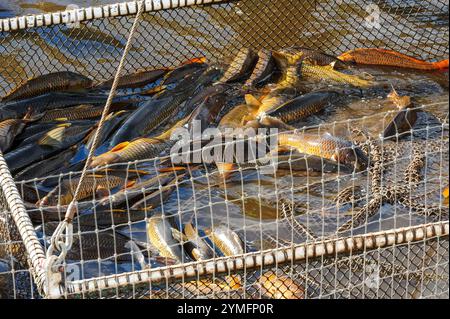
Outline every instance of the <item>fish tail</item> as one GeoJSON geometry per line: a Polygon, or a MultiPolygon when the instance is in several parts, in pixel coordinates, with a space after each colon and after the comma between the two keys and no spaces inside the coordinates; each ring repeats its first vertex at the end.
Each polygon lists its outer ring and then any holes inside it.
{"type": "Polygon", "coordinates": [[[442,69],[449,68],[449,59],[446,59],[441,61],[435,62],[433,62],[433,66],[437,69],[442,69]]]}

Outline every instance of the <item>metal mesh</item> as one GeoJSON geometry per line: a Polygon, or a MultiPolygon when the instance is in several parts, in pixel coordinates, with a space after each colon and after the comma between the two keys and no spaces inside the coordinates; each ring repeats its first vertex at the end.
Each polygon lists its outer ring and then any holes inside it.
{"type": "MultiPolygon", "coordinates": [[[[327,113],[320,115],[301,131],[329,132],[355,140],[369,155],[369,161],[379,164],[380,173],[322,172],[299,170],[306,158],[290,154],[280,159],[274,174],[261,173],[259,166],[239,165],[226,184],[213,165],[191,166],[186,172],[174,172],[166,182],[158,168],[165,157],[108,166],[125,168],[127,175],[109,196],[129,182],[159,176],[149,189],[133,191],[141,196],[155,194],[151,206],[135,213],[127,200],[120,211],[94,209],[101,199],[95,185],[101,183],[95,169],[87,175],[93,180],[92,192],[79,206],[80,218],[75,220],[74,244],[65,259],[62,292],[65,297],[180,298],[448,298],[448,234],[376,249],[349,250],[335,256],[316,257],[277,265],[255,267],[239,271],[217,271],[217,275],[202,275],[197,278],[173,279],[170,266],[172,261],[147,248],[146,220],[159,213],[178,224],[190,221],[204,229],[222,225],[236,232],[245,246],[243,253],[290,247],[337,237],[350,238],[357,235],[448,220],[448,206],[443,205],[443,191],[448,183],[448,87],[432,103],[426,99],[420,100],[423,115],[414,130],[398,141],[368,140],[353,129],[360,128],[374,136],[384,129],[394,113],[380,107],[380,112],[363,113],[358,110],[360,97],[354,91],[349,113],[337,113],[336,121],[325,124],[327,113]],[[93,280],[90,289],[76,289],[86,280],[125,273],[119,288],[102,287],[93,280]],[[138,276],[144,265],[168,270],[161,282],[152,282],[138,276]],[[146,261],[130,247],[130,240],[137,244],[146,261]],[[167,196],[159,196],[157,190],[167,189],[167,196]],[[131,284],[134,275],[141,279],[139,284],[131,284]]],[[[150,68],[176,65],[193,57],[206,56],[209,62],[227,62],[243,47],[277,49],[298,45],[322,50],[335,55],[357,47],[385,47],[435,62],[448,56],[448,2],[444,1],[374,1],[370,7],[364,1],[313,1],[299,5],[298,1],[245,1],[180,8],[144,14],[125,64],[127,73],[150,68]],[[379,25],[374,27],[372,18],[375,14],[379,25]]],[[[0,96],[34,76],[64,70],[77,71],[99,82],[110,79],[115,74],[134,16],[121,16],[93,20],[74,25],[61,24],[0,33],[0,96]]],[[[0,206],[4,223],[0,222],[0,296],[22,298],[39,297],[28,270],[23,245],[19,254],[11,252],[11,244],[22,244],[9,213],[10,208],[0,191],[0,206]],[[1,231],[6,224],[9,232],[1,231]]],[[[63,192],[63,183],[76,182],[77,172],[15,181],[45,250],[51,235],[64,214],[64,205],[39,208],[33,205],[44,197],[43,189],[63,192]]],[[[368,103],[376,108],[379,91],[373,90],[368,103]]],[[[427,78],[413,77],[421,85],[433,86],[427,78]]],[[[114,173],[105,177],[109,183],[114,183],[114,173]]],[[[414,82],[407,93],[414,95],[414,82]]],[[[127,199],[135,195],[131,192],[124,195],[127,199]]],[[[326,163],[320,163],[323,172],[326,163]]]]}

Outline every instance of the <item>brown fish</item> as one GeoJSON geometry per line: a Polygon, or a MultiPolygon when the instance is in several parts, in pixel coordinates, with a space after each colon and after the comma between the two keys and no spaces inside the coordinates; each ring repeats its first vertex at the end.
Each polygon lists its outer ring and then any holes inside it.
{"type": "Polygon", "coordinates": [[[267,271],[260,276],[259,281],[260,290],[263,297],[273,299],[305,299],[305,293],[304,288],[297,283],[290,277],[286,275],[279,275],[272,271],[267,271]]]}
{"type": "Polygon", "coordinates": [[[31,79],[19,87],[16,88],[5,96],[2,101],[9,101],[33,97],[50,92],[61,91],[71,91],[89,88],[92,86],[92,80],[80,74],[68,71],[61,72],[57,72],[44,75],[31,79]]]}
{"type": "Polygon", "coordinates": [[[242,48],[235,57],[222,77],[219,81],[221,83],[231,83],[240,81],[251,73],[256,63],[257,58],[257,54],[251,49],[247,48],[242,48]]]}
{"type": "Polygon", "coordinates": [[[26,123],[30,121],[30,117],[28,113],[23,119],[10,119],[0,122],[0,151],[5,152],[11,147],[14,140],[16,136],[20,134],[26,125],[26,123]]]}
{"type": "Polygon", "coordinates": [[[267,115],[277,118],[286,123],[291,123],[305,118],[324,109],[331,101],[338,98],[339,93],[335,91],[319,91],[315,92],[311,92],[293,99],[281,105],[274,110],[267,113],[267,115]]]}
{"type": "Polygon", "coordinates": [[[405,134],[411,134],[413,127],[417,120],[418,115],[417,114],[419,110],[412,108],[412,104],[409,96],[400,96],[395,89],[387,96],[400,110],[391,121],[387,125],[383,132],[382,137],[386,139],[390,139],[395,137],[399,137],[405,134]]]}
{"type": "Polygon", "coordinates": [[[90,119],[100,117],[103,111],[104,107],[103,105],[99,106],[89,105],[79,105],[79,106],[62,109],[57,109],[46,111],[42,118],[40,120],[41,122],[64,121],[70,121],[77,120],[90,119]]]}
{"type": "Polygon", "coordinates": [[[279,146],[285,146],[293,148],[302,153],[321,157],[335,161],[344,164],[352,165],[358,170],[364,170],[368,165],[368,159],[361,149],[354,145],[349,141],[333,136],[328,133],[326,133],[320,136],[312,134],[300,133],[280,133],[278,136],[278,142],[279,146]]]}
{"type": "MultiPolygon", "coordinates": [[[[161,69],[147,70],[125,75],[119,78],[119,82],[117,87],[118,89],[127,88],[138,88],[154,82],[162,78],[170,69],[163,68],[161,69]]],[[[114,79],[110,79],[97,85],[96,88],[103,89],[111,89],[114,79]]]]}
{"type": "MultiPolygon", "coordinates": [[[[114,188],[123,184],[125,181],[122,177],[111,175],[97,175],[93,174],[87,176],[83,181],[78,195],[75,199],[77,201],[97,196],[101,198],[109,195],[110,191],[114,188]]],[[[76,188],[81,178],[75,177],[77,178],[70,178],[62,180],[57,187],[50,192],[35,205],[45,206],[68,205],[74,198],[76,188]]]]}
{"type": "Polygon", "coordinates": [[[245,82],[245,86],[250,87],[257,86],[269,79],[273,73],[275,69],[275,62],[273,57],[271,51],[263,49],[258,52],[258,59],[254,69],[249,79],[245,82]]]}
{"type": "Polygon", "coordinates": [[[421,60],[395,51],[377,48],[359,48],[344,53],[337,58],[342,61],[351,62],[359,64],[388,66],[421,70],[435,70],[444,69],[449,67],[449,60],[447,59],[437,62],[430,62],[421,60]]]}

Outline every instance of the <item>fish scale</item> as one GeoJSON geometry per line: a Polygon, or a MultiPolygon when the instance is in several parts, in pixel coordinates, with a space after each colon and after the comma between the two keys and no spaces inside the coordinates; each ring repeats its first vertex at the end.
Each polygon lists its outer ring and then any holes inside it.
{"type": "MultiPolygon", "coordinates": [[[[117,176],[110,175],[106,176],[88,176],[84,179],[80,186],[79,192],[75,200],[79,201],[95,195],[97,189],[101,188],[107,190],[108,192],[112,189],[124,183],[124,179],[117,176]]],[[[39,202],[39,205],[51,206],[56,205],[68,205],[74,198],[75,191],[80,180],[79,178],[73,178],[69,179],[66,179],[60,182],[60,185],[56,187],[39,202]]]]}
{"type": "Polygon", "coordinates": [[[28,98],[55,91],[75,90],[85,88],[92,86],[92,80],[80,74],[67,71],[57,72],[44,75],[35,78],[27,81],[26,83],[12,91],[4,97],[2,101],[7,101],[19,99],[28,98]]]}
{"type": "Polygon", "coordinates": [[[321,91],[319,92],[314,92],[310,93],[300,96],[281,105],[273,111],[269,112],[266,114],[275,117],[286,123],[291,123],[305,118],[324,109],[325,106],[329,104],[332,100],[338,97],[338,93],[334,91],[321,91]]]}
{"type": "Polygon", "coordinates": [[[44,116],[39,120],[42,122],[47,122],[54,121],[58,119],[63,119],[67,121],[76,120],[90,119],[91,118],[100,117],[103,111],[104,106],[97,106],[84,104],[79,106],[71,108],[50,110],[45,112],[44,116]]]}

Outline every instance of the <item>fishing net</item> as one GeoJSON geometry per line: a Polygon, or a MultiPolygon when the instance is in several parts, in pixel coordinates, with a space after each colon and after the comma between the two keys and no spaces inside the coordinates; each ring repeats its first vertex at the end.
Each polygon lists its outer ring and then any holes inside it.
{"type": "MultiPolygon", "coordinates": [[[[81,216],[74,221],[73,242],[59,270],[45,273],[45,254],[51,243],[51,236],[66,212],[63,206],[54,205],[46,209],[22,203],[35,203],[43,199],[42,187],[63,192],[63,183],[76,183],[81,172],[71,172],[30,179],[13,180],[5,163],[1,163],[0,218],[0,297],[33,298],[39,297],[134,298],[448,298],[448,208],[443,193],[448,183],[448,86],[431,100],[419,99],[419,120],[414,129],[389,141],[376,138],[396,113],[380,106],[379,92],[375,90],[365,103],[378,110],[369,115],[359,111],[361,96],[354,95],[348,112],[330,122],[324,114],[316,118],[316,123],[301,127],[301,131],[330,133],[351,139],[368,154],[371,170],[365,174],[331,169],[328,162],[312,163],[308,157],[290,153],[277,159],[276,165],[240,164],[235,167],[231,178],[225,182],[214,165],[190,165],[186,170],[173,172],[168,183],[159,169],[164,157],[107,166],[111,169],[118,167],[127,172],[123,184],[153,178],[157,181],[147,190],[137,189],[124,194],[125,204],[120,211],[98,209],[97,184],[115,182],[114,174],[99,177],[97,169],[87,171],[92,195],[77,209],[81,216]],[[194,262],[190,258],[178,264],[146,247],[148,218],[160,214],[166,223],[184,224],[188,222],[203,230],[224,227],[235,232],[244,245],[242,253],[194,262]],[[154,193],[153,202],[138,213],[132,208],[131,199],[136,193],[142,196],[154,193]],[[167,195],[158,195],[160,189],[168,189],[167,195]]],[[[205,56],[208,62],[229,62],[242,47],[276,50],[296,45],[317,49],[335,55],[359,47],[383,47],[432,61],[448,58],[448,1],[442,1],[336,1],[265,1],[244,0],[218,2],[183,6],[190,1],[148,1],[138,24],[124,66],[124,74],[150,68],[176,66],[189,59],[205,56]]],[[[5,20],[0,23],[0,96],[29,79],[44,74],[65,70],[75,71],[88,76],[98,83],[114,77],[138,7],[132,3],[108,6],[100,10],[82,9],[70,13],[5,20]],[[81,18],[79,23],[72,18],[77,14],[81,18]]],[[[434,86],[428,80],[406,73],[411,79],[410,94],[414,95],[414,85],[434,86]]],[[[205,231],[200,237],[209,238],[205,231]]]]}

